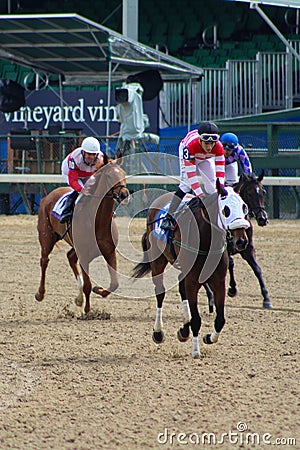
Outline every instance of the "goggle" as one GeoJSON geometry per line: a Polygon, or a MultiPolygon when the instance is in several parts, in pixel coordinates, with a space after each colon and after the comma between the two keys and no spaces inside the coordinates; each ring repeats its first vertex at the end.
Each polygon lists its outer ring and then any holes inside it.
{"type": "Polygon", "coordinates": [[[219,140],[220,136],[217,134],[201,134],[200,137],[201,140],[205,142],[217,142],[219,140]]]}
{"type": "Polygon", "coordinates": [[[236,148],[237,146],[235,144],[231,144],[223,142],[222,143],[222,144],[225,149],[232,150],[236,148]]]}

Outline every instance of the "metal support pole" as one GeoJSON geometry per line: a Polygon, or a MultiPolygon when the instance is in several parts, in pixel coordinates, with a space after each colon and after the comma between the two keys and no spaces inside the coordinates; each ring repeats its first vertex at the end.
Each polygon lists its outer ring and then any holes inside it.
{"type": "Polygon", "coordinates": [[[300,61],[300,55],[292,46],[288,41],[269,18],[260,8],[257,3],[252,3],[251,1],[250,6],[251,9],[255,9],[265,21],[271,28],[279,38],[285,45],[294,56],[300,61]]]}

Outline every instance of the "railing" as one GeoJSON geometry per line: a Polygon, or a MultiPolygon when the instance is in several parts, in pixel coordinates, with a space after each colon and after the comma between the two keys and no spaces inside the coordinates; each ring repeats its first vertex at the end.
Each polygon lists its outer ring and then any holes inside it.
{"type": "MultiPolygon", "coordinates": [[[[286,52],[258,52],[254,60],[228,60],[224,68],[203,68],[204,76],[202,80],[192,84],[192,97],[191,102],[188,95],[189,89],[189,82],[166,83],[160,95],[160,100],[163,112],[160,116],[160,127],[173,126],[183,126],[187,124],[188,111],[190,110],[191,123],[197,123],[203,120],[218,120],[260,113],[268,111],[293,108],[294,102],[300,102],[300,61],[288,51],[286,52]]],[[[300,52],[300,41],[292,41],[291,43],[298,53],[300,52]]]]}
{"type": "MultiPolygon", "coordinates": [[[[299,217],[300,205],[300,190],[299,186],[300,174],[300,124],[294,123],[242,123],[234,125],[241,142],[247,150],[257,176],[264,168],[268,187],[268,194],[267,199],[270,216],[284,218],[299,217]],[[269,184],[268,176],[273,184],[269,184]]],[[[57,184],[61,184],[61,162],[64,155],[68,154],[78,145],[81,138],[77,136],[43,136],[39,134],[30,137],[30,143],[25,150],[21,148],[12,148],[10,144],[11,137],[0,136],[0,170],[3,174],[0,186],[0,212],[3,212],[3,200],[6,195],[6,201],[14,194],[21,195],[22,200],[25,205],[29,194],[43,196],[57,184]],[[31,182],[33,176],[36,181],[40,176],[39,181],[31,182]]],[[[168,187],[173,190],[178,181],[179,170],[178,157],[178,144],[181,137],[162,138],[159,145],[140,146],[136,153],[127,158],[124,164],[128,162],[128,166],[124,167],[127,174],[134,177],[140,174],[168,174],[175,181],[168,187]]],[[[98,137],[102,142],[109,156],[115,156],[117,138],[98,137]]],[[[231,127],[229,120],[225,125],[220,124],[221,131],[226,127],[231,127]]],[[[131,178],[129,182],[134,185],[139,179],[131,178]]],[[[32,207],[26,205],[26,211],[31,211],[32,207]]],[[[18,142],[13,144],[20,147],[21,138],[18,142]]],[[[8,208],[9,213],[15,209],[8,208]]],[[[28,134],[24,137],[28,139],[28,134]]]]}

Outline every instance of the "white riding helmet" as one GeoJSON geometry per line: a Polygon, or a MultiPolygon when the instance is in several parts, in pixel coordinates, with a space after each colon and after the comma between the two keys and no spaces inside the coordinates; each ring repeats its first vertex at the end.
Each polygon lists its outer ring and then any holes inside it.
{"type": "Polygon", "coordinates": [[[92,137],[86,137],[82,142],[81,149],[88,153],[95,154],[99,154],[100,152],[100,144],[98,140],[96,138],[92,137]]]}

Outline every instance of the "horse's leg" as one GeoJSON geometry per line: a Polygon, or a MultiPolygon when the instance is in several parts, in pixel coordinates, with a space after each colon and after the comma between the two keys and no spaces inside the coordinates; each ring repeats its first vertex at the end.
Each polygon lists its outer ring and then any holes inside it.
{"type": "Polygon", "coordinates": [[[83,303],[83,280],[82,276],[79,271],[77,261],[78,263],[78,257],[74,248],[71,248],[67,253],[69,264],[74,274],[77,281],[79,292],[76,298],[75,299],[75,304],[80,307],[82,307],[83,303]]]}
{"type": "Polygon", "coordinates": [[[49,260],[49,255],[53,249],[54,246],[57,241],[56,235],[52,232],[50,226],[48,217],[44,211],[39,213],[37,229],[38,229],[38,233],[41,250],[40,264],[41,270],[41,275],[40,284],[37,293],[35,294],[35,298],[37,301],[41,301],[44,299],[45,291],[45,287],[46,271],[48,266],[49,260]]]}
{"type": "Polygon", "coordinates": [[[108,270],[110,277],[110,283],[109,288],[105,289],[99,286],[95,286],[93,289],[93,292],[103,297],[107,297],[110,293],[114,292],[119,286],[117,270],[117,258],[115,248],[113,252],[107,253],[102,253],[106,261],[108,270]]]}
{"type": "Polygon", "coordinates": [[[198,307],[198,293],[201,285],[198,281],[198,279],[188,274],[185,279],[185,283],[186,295],[188,299],[191,315],[191,319],[190,324],[193,336],[192,357],[196,359],[200,358],[199,335],[199,331],[201,327],[201,318],[199,314],[198,307]]]}
{"type": "Polygon", "coordinates": [[[214,302],[214,298],[213,293],[208,284],[209,283],[204,283],[203,285],[206,292],[207,297],[208,299],[209,313],[213,313],[214,302]]]}
{"type": "Polygon", "coordinates": [[[229,284],[230,288],[229,286],[227,293],[229,297],[235,297],[237,294],[236,283],[234,273],[234,259],[230,254],[229,256],[229,276],[230,274],[229,284]]]}
{"type": "Polygon", "coordinates": [[[225,276],[224,279],[211,282],[211,286],[213,290],[216,313],[216,316],[214,324],[214,329],[212,333],[204,336],[203,339],[204,343],[209,344],[215,343],[218,341],[219,335],[225,324],[224,308],[226,292],[226,287],[225,276]]]}
{"type": "Polygon", "coordinates": [[[92,290],[92,286],[90,278],[87,272],[81,267],[83,278],[83,292],[85,296],[85,300],[84,313],[87,314],[89,313],[90,309],[90,295],[92,290]]]}
{"type": "Polygon", "coordinates": [[[163,330],[162,310],[163,302],[165,295],[165,288],[163,280],[163,273],[165,268],[167,264],[167,261],[163,254],[162,256],[151,263],[152,280],[154,284],[155,288],[155,292],[157,303],[155,322],[153,328],[153,332],[152,336],[153,340],[157,345],[163,343],[165,338],[163,330]]]}
{"type": "MultiPolygon", "coordinates": [[[[183,314],[183,327],[178,330],[177,335],[179,341],[181,342],[185,342],[189,339],[190,329],[191,312],[190,311],[189,303],[186,296],[185,283],[184,279],[179,280],[179,292],[182,300],[183,314]]],[[[178,277],[181,278],[181,275],[178,277]]]]}
{"type": "Polygon", "coordinates": [[[258,280],[260,285],[261,293],[263,297],[263,308],[268,309],[272,309],[273,307],[268,294],[268,291],[265,285],[262,274],[262,271],[256,260],[256,256],[255,251],[253,245],[249,245],[246,249],[245,251],[241,252],[241,255],[244,260],[249,264],[258,280]]]}

